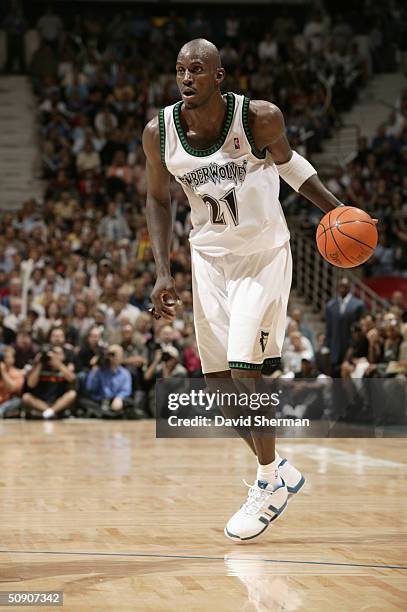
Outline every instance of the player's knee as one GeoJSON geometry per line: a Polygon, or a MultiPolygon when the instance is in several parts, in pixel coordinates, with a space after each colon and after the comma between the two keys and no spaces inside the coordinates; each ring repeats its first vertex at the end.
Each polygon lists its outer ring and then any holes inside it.
{"type": "Polygon", "coordinates": [[[232,379],[240,392],[249,392],[251,393],[255,391],[257,383],[261,378],[261,370],[257,369],[237,368],[231,368],[231,375],[232,379]]]}

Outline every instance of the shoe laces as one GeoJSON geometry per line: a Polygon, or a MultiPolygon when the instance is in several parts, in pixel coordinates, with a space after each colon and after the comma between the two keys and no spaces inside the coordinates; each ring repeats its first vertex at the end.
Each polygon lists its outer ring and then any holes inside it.
{"type": "Polygon", "coordinates": [[[266,500],[268,500],[270,496],[270,490],[262,489],[255,484],[251,485],[244,480],[243,479],[244,484],[249,488],[248,497],[247,501],[243,504],[242,509],[246,514],[251,515],[257,514],[262,508],[266,500]]]}

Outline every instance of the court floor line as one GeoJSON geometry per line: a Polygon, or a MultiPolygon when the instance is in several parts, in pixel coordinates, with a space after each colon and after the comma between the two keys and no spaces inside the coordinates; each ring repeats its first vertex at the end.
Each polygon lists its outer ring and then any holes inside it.
{"type": "MultiPolygon", "coordinates": [[[[203,560],[224,561],[229,559],[224,557],[200,555],[180,555],[156,553],[137,553],[115,552],[63,551],[1,550],[0,550],[0,554],[15,554],[60,556],[64,555],[116,557],[152,558],[175,559],[203,560]]],[[[293,560],[276,559],[246,558],[236,558],[230,557],[230,560],[237,561],[242,561],[263,562],[281,564],[295,564],[316,565],[346,567],[358,567],[382,569],[394,569],[407,570],[407,566],[391,565],[350,563],[315,561],[293,560]]]]}

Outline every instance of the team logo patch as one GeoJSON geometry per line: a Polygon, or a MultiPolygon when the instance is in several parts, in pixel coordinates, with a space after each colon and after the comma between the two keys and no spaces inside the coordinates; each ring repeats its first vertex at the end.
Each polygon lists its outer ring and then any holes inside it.
{"type": "Polygon", "coordinates": [[[269,334],[269,332],[267,332],[261,331],[260,334],[260,339],[259,339],[262,350],[263,354],[264,353],[268,338],[269,334]]]}
{"type": "Polygon", "coordinates": [[[235,137],[234,140],[234,144],[235,150],[239,150],[240,148],[240,142],[238,137],[235,137]]]}

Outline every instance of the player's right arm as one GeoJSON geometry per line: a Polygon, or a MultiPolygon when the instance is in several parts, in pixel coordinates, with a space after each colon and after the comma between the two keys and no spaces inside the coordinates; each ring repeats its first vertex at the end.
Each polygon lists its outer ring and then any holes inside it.
{"type": "Polygon", "coordinates": [[[168,319],[173,319],[175,315],[174,308],[165,304],[163,298],[165,297],[167,302],[171,301],[175,304],[179,299],[174,288],[174,280],[171,275],[170,268],[170,250],[172,235],[172,221],[170,195],[170,174],[163,166],[160,155],[160,139],[158,117],[154,117],[146,126],[143,133],[143,147],[146,157],[147,197],[146,202],[146,215],[148,231],[156,265],[157,279],[151,297],[156,314],[168,319]]]}

